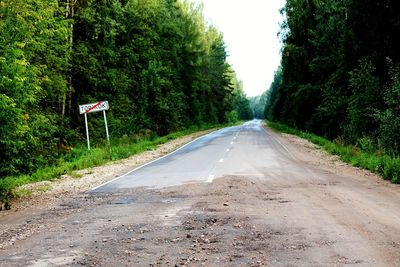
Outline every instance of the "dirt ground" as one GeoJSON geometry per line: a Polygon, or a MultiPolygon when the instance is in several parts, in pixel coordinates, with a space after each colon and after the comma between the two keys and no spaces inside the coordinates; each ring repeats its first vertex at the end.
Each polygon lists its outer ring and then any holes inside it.
{"type": "MultiPolygon", "coordinates": [[[[277,177],[276,173],[265,173],[264,177],[238,176],[220,177],[209,183],[192,183],[179,186],[151,190],[139,188],[113,194],[87,193],[88,189],[120,175],[136,165],[152,159],[151,157],[136,158],[85,171],[80,179],[65,178],[49,185],[51,189],[15,203],[13,210],[0,213],[0,266],[348,266],[400,266],[400,186],[390,184],[374,174],[352,167],[325,153],[309,142],[291,135],[273,134],[289,151],[294,163],[304,168],[304,173],[295,177],[277,177]]],[[[169,150],[194,138],[193,136],[168,146],[169,150]]],[[[156,157],[166,152],[160,150],[150,152],[156,157]]]]}

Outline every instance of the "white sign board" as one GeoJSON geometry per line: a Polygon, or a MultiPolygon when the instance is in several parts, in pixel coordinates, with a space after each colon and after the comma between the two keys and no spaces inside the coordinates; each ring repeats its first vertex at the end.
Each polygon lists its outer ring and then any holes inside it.
{"type": "Polygon", "coordinates": [[[109,106],[108,101],[100,101],[100,102],[88,104],[83,105],[79,105],[79,108],[80,114],[85,114],[95,112],[97,112],[110,109],[109,108],[109,106]]]}
{"type": "Polygon", "coordinates": [[[85,124],[87,139],[88,150],[90,150],[89,127],[88,129],[87,113],[88,114],[89,113],[103,111],[105,125],[106,135],[108,143],[110,149],[110,153],[111,153],[111,149],[109,136],[108,127],[107,123],[106,112],[109,108],[109,106],[108,101],[100,101],[100,102],[82,105],[79,105],[79,108],[80,114],[84,114],[85,124]]]}

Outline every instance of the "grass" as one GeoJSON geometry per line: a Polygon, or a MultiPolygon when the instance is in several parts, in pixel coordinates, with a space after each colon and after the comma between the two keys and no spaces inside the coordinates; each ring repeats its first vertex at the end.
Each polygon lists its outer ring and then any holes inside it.
{"type": "Polygon", "coordinates": [[[48,191],[52,189],[52,186],[50,185],[43,185],[36,188],[37,193],[38,192],[44,192],[48,191]]]}
{"type": "Polygon", "coordinates": [[[362,168],[381,175],[384,179],[389,180],[393,183],[400,184],[400,158],[394,155],[392,156],[380,151],[372,151],[367,149],[363,149],[358,146],[344,144],[342,140],[338,139],[334,141],[329,140],[311,133],[303,132],[279,123],[273,122],[267,122],[269,127],[276,131],[295,135],[308,140],[324,149],[331,154],[339,156],[341,160],[350,164],[356,167],[362,168]]]}
{"type": "Polygon", "coordinates": [[[15,195],[19,197],[28,197],[32,196],[33,193],[32,190],[28,189],[21,188],[23,189],[19,189],[15,191],[15,195]]]}
{"type": "Polygon", "coordinates": [[[69,175],[73,178],[78,180],[79,179],[83,177],[83,174],[79,173],[74,171],[75,172],[73,172],[69,175]]]}
{"type": "Polygon", "coordinates": [[[194,127],[160,137],[150,133],[135,135],[130,137],[126,136],[121,138],[111,140],[111,151],[104,142],[93,146],[89,152],[84,144],[74,147],[72,151],[59,159],[58,164],[42,168],[30,175],[9,176],[0,179],[0,205],[5,202],[9,208],[9,201],[13,198],[23,195],[29,195],[29,192],[20,192],[16,188],[26,184],[42,181],[51,181],[57,179],[62,175],[68,174],[77,179],[82,176],[75,171],[97,166],[102,165],[108,162],[125,158],[149,150],[155,149],[158,145],[163,144],[171,140],[191,134],[200,131],[216,128],[220,128],[232,125],[233,124],[227,124],[223,125],[207,125],[199,127],[194,127]]]}

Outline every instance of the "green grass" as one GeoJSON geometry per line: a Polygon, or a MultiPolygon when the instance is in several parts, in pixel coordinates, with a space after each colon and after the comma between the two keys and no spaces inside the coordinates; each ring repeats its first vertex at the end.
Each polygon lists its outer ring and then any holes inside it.
{"type": "Polygon", "coordinates": [[[23,195],[27,195],[29,192],[19,192],[15,189],[22,185],[42,181],[49,181],[57,179],[62,175],[68,174],[76,178],[80,178],[79,174],[76,174],[75,171],[105,164],[110,161],[122,159],[145,151],[155,149],[158,145],[163,144],[171,140],[191,134],[200,131],[216,128],[223,128],[234,124],[227,124],[223,125],[208,125],[190,128],[161,137],[149,133],[127,137],[127,136],[120,138],[111,140],[111,153],[108,146],[103,143],[98,145],[94,145],[89,152],[84,144],[74,147],[72,151],[59,159],[58,164],[42,168],[30,175],[25,175],[5,177],[0,179],[0,203],[6,203],[8,207],[10,199],[23,195]]]}
{"type": "Polygon", "coordinates": [[[267,122],[269,127],[276,131],[295,135],[308,140],[324,149],[331,154],[339,156],[341,160],[350,164],[356,167],[362,168],[381,175],[384,179],[389,180],[393,183],[400,183],[400,157],[388,155],[380,151],[364,150],[357,146],[353,146],[345,145],[343,141],[339,140],[331,141],[329,140],[311,133],[303,132],[279,123],[273,122],[267,122]]]}
{"type": "Polygon", "coordinates": [[[32,190],[26,189],[19,189],[17,190],[16,190],[14,194],[18,197],[28,197],[32,196],[33,193],[32,190]]]}

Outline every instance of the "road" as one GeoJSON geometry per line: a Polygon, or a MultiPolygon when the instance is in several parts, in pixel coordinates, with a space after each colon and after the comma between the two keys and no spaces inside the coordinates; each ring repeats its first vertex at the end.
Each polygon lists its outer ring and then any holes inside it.
{"type": "Polygon", "coordinates": [[[348,166],[324,154],[308,143],[297,138],[275,134],[263,128],[260,121],[255,120],[240,126],[225,128],[193,141],[175,152],[130,172],[75,198],[67,199],[56,209],[44,212],[29,220],[39,220],[46,228],[33,235],[0,250],[0,266],[348,266],[400,266],[400,187],[390,184],[373,175],[348,166]]]}
{"type": "Polygon", "coordinates": [[[276,140],[271,135],[267,135],[259,120],[254,120],[241,126],[225,128],[202,137],[192,142],[173,153],[140,168],[130,172],[125,175],[97,188],[92,192],[112,192],[139,187],[160,188],[194,182],[212,182],[216,177],[220,177],[228,175],[242,175],[259,177],[263,177],[266,172],[274,171],[280,166],[287,166],[284,172],[301,172],[305,170],[297,165],[286,164],[291,160],[290,155],[283,145],[276,140]]]}

